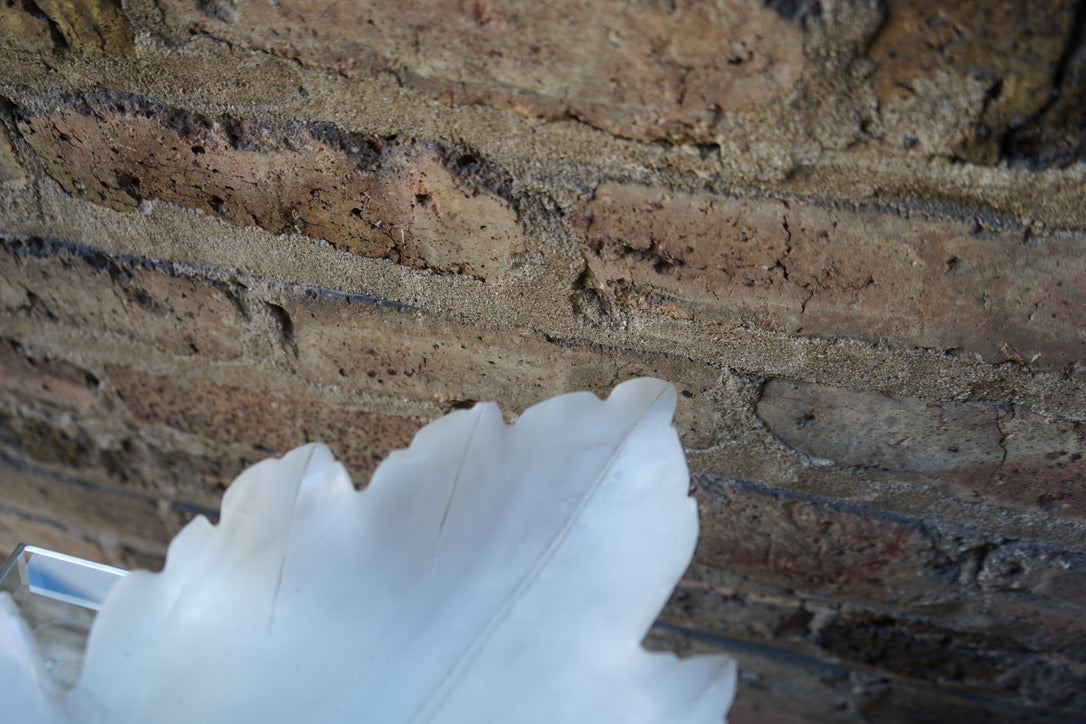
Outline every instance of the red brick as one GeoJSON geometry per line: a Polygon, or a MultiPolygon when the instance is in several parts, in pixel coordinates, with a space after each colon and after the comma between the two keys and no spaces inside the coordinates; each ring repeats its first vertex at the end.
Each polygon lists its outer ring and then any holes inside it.
{"type": "Polygon", "coordinates": [[[1021,407],[1000,413],[999,423],[1005,455],[986,465],[964,466],[945,471],[942,475],[956,482],[973,493],[1020,504],[1033,511],[1043,511],[1050,515],[1086,517],[1086,425],[1072,420],[1048,419],[1021,407]]]}
{"type": "Polygon", "coordinates": [[[701,528],[697,556],[699,561],[737,571],[831,591],[850,594],[885,595],[897,592],[899,582],[915,587],[907,598],[918,599],[932,593],[917,586],[923,577],[923,567],[917,567],[917,547],[927,547],[921,530],[914,524],[863,513],[838,509],[826,504],[794,498],[782,497],[734,485],[702,482],[697,494],[701,516],[701,528]]]}
{"type": "Polygon", "coordinates": [[[422,423],[405,417],[338,408],[312,401],[291,399],[269,391],[219,385],[204,381],[155,376],[131,368],[109,367],[108,373],[131,414],[142,424],[158,423],[201,436],[211,443],[222,445],[242,443],[261,451],[263,457],[282,454],[297,446],[314,441],[325,442],[359,481],[365,480],[380,460],[393,450],[406,447],[422,423]]]}
{"type": "Polygon", "coordinates": [[[720,114],[748,110],[782,99],[794,88],[805,66],[801,28],[758,2],[701,3],[665,5],[610,2],[586,4],[565,0],[550,3],[516,2],[433,3],[416,0],[395,4],[368,1],[329,5],[303,0],[262,0],[201,13],[191,0],[163,2],[166,20],[182,36],[194,31],[297,59],[306,65],[352,75],[364,69],[395,70],[405,83],[453,104],[481,103],[514,109],[527,116],[550,118],[572,116],[625,137],[713,140],[720,114]]]}
{"type": "Polygon", "coordinates": [[[516,211],[498,193],[504,193],[501,175],[473,155],[447,152],[426,142],[387,142],[344,133],[325,125],[279,127],[223,118],[205,118],[167,107],[147,105],[130,99],[102,95],[85,98],[80,104],[46,115],[22,114],[19,127],[26,141],[41,156],[50,174],[74,195],[111,208],[126,210],[138,208],[141,199],[158,199],[214,214],[240,225],[262,227],[274,233],[298,233],[326,240],[335,246],[363,256],[388,258],[406,265],[487,278],[505,269],[524,243],[516,211]]]}
{"type": "MultiPolygon", "coordinates": [[[[939,629],[956,630],[991,639],[993,650],[1006,648],[1010,639],[1034,650],[1073,651],[1086,645],[1086,555],[1027,542],[1009,542],[973,531],[808,497],[741,482],[695,475],[702,528],[695,560],[703,571],[716,567],[785,588],[800,597],[833,602],[855,601],[926,622],[939,629]]],[[[684,616],[690,626],[720,630],[729,625],[714,621],[713,595],[694,595],[684,616]]],[[[876,615],[871,625],[885,626],[876,615]]]]}
{"type": "Polygon", "coordinates": [[[1050,101],[1055,70],[1066,48],[1073,42],[1075,3],[1070,0],[1046,0],[1028,3],[993,3],[977,0],[949,3],[936,0],[888,0],[886,21],[867,51],[877,65],[870,80],[879,102],[882,124],[879,135],[890,146],[956,157],[991,165],[999,161],[999,144],[1009,127],[1035,115],[1050,101]]]}
{"type": "Polygon", "coordinates": [[[75,327],[114,332],[163,351],[179,354],[198,354],[217,359],[229,359],[241,355],[248,321],[227,288],[209,280],[172,274],[162,269],[122,264],[99,254],[77,252],[47,243],[0,244],[0,310],[63,323],[75,327]]]}
{"type": "Polygon", "coordinates": [[[920,217],[906,218],[887,211],[826,208],[807,202],[736,198],[704,192],[679,192],[633,184],[607,183],[575,209],[574,222],[583,235],[588,265],[598,285],[610,289],[619,301],[656,313],[704,319],[812,337],[857,339],[894,346],[930,348],[979,357],[988,362],[1012,361],[1041,371],[1086,365],[1086,291],[1080,281],[1086,271],[1082,255],[1083,235],[1065,234],[1024,241],[1021,232],[980,235],[964,223],[920,217]]]}
{"type": "Polygon", "coordinates": [[[585,389],[605,396],[615,384],[631,377],[654,376],[675,382],[680,393],[676,424],[687,447],[703,447],[715,440],[721,411],[714,408],[707,394],[719,381],[720,371],[705,362],[583,345],[553,343],[529,331],[478,326],[360,303],[293,297],[281,301],[292,320],[297,355],[296,370],[309,380],[398,397],[430,401],[447,408],[483,401],[499,401],[504,411],[517,414],[529,406],[559,393],[585,389]]]}

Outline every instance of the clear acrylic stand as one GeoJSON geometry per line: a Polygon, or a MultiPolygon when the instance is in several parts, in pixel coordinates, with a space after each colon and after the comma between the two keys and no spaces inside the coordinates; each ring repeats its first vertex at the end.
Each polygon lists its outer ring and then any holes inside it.
{"type": "Polygon", "coordinates": [[[70,689],[78,680],[88,635],[95,616],[113,586],[128,573],[124,570],[25,544],[19,544],[0,567],[0,591],[11,595],[21,616],[33,633],[42,654],[46,669],[60,689],[70,689]]]}

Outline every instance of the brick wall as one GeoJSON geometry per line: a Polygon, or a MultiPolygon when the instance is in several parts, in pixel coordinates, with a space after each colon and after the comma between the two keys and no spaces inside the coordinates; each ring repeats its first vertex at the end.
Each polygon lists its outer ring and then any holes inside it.
{"type": "Polygon", "coordinates": [[[728,649],[742,662],[735,722],[1066,721],[1086,716],[1086,138],[1086,4],[840,0],[728,0],[719,3],[313,2],[303,0],[11,0],[0,9],[0,551],[21,539],[122,566],[160,566],[167,541],[192,515],[215,512],[222,489],[245,465],[310,440],[326,440],[362,484],[388,450],[404,446],[425,421],[478,400],[499,400],[511,416],[549,395],[651,374],[673,381],[681,392],[677,420],[703,516],[698,554],[648,643],[682,652],[728,649]]]}

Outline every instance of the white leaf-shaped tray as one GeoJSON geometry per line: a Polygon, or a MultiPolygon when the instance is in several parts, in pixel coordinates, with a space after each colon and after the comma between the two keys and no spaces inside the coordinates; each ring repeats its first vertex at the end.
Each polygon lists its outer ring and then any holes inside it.
{"type": "Polygon", "coordinates": [[[645,652],[640,643],[689,561],[697,538],[697,517],[681,446],[670,423],[675,404],[673,387],[658,380],[638,379],[619,385],[605,402],[586,392],[563,395],[535,405],[508,427],[493,403],[453,413],[421,429],[408,449],[392,453],[360,492],[323,444],[311,444],[247,469],[224,494],[219,524],[196,518],[173,540],[162,573],[133,572],[114,586],[92,627],[80,681],[69,693],[51,687],[32,638],[6,594],[0,594],[0,694],[5,722],[104,724],[367,722],[393,724],[413,722],[720,723],[734,695],[735,663],[724,655],[680,660],[672,654],[645,652]]]}

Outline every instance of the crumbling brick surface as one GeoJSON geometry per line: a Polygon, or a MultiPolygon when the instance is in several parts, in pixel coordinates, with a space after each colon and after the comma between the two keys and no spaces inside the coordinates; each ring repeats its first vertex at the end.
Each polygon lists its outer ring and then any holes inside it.
{"type": "Polygon", "coordinates": [[[844,466],[904,472],[951,483],[958,495],[971,499],[990,498],[1020,503],[1029,511],[1082,517],[1086,512],[1086,492],[1080,483],[1086,478],[1086,431],[1081,422],[1065,419],[1048,419],[1025,409],[1008,409],[989,404],[942,402],[772,380],[764,387],[756,409],[769,430],[790,446],[810,456],[844,466]]]}
{"type": "Polygon", "coordinates": [[[242,226],[257,226],[273,232],[304,234],[363,256],[387,258],[411,267],[486,278],[508,267],[524,241],[515,210],[503,196],[506,182],[496,170],[480,169],[481,161],[474,156],[415,140],[396,142],[344,133],[330,126],[269,125],[226,117],[210,118],[117,95],[103,94],[83,98],[49,114],[22,114],[19,126],[23,139],[37,152],[46,169],[72,194],[109,208],[135,211],[144,199],[160,199],[217,215],[242,226]]]}
{"type": "Polygon", "coordinates": [[[392,5],[374,1],[315,7],[306,2],[251,2],[240,5],[214,3],[198,8],[193,2],[171,0],[162,6],[179,33],[194,30],[299,60],[304,64],[350,74],[369,69],[394,71],[405,85],[452,104],[478,103],[508,108],[527,116],[547,118],[573,117],[624,136],[635,138],[705,139],[722,113],[750,110],[788,95],[804,71],[803,38],[799,26],[758,2],[739,2],[633,6],[615,2],[493,3],[486,0],[460,3],[410,2],[392,5]]]}
{"type": "Polygon", "coordinates": [[[1086,673],[1086,435],[1085,88],[1086,4],[1064,0],[1025,4],[785,0],[649,3],[408,2],[13,0],[0,4],[0,479],[0,547],[23,540],[127,567],[159,567],[169,539],[195,514],[214,518],[222,492],[245,466],[313,439],[327,442],[362,486],[383,457],[440,414],[493,399],[511,420],[538,400],[581,388],[602,395],[624,379],[648,374],[674,382],[678,395],[676,426],[687,453],[702,524],[696,557],[649,642],[675,652],[735,651],[742,671],[734,721],[1069,721],[1082,716],[1086,673]]]}
{"type": "Polygon", "coordinates": [[[406,311],[354,302],[291,296],[281,302],[291,318],[296,371],[308,380],[377,394],[431,401],[445,411],[489,400],[500,400],[505,413],[516,415],[539,400],[570,390],[586,389],[605,396],[613,385],[630,378],[654,374],[681,381],[680,394],[688,403],[681,412],[684,443],[691,447],[704,447],[714,442],[717,414],[706,394],[715,387],[721,373],[711,365],[678,357],[637,355],[624,350],[551,342],[524,329],[494,331],[481,326],[456,324],[406,311]]]}
{"type": "Polygon", "coordinates": [[[134,418],[144,424],[164,424],[214,441],[246,443],[269,456],[279,456],[300,445],[316,440],[324,441],[360,481],[365,481],[376,465],[389,451],[406,447],[421,423],[407,418],[341,409],[331,409],[326,405],[288,398],[265,391],[213,384],[202,381],[153,376],[130,368],[112,367],[108,371],[118,391],[134,418]]]}
{"type": "Polygon", "coordinates": [[[996,362],[1009,360],[1048,370],[1081,367],[1086,346],[1086,300],[1083,296],[1081,250],[1085,239],[1080,235],[1027,239],[1021,230],[985,233],[963,222],[904,215],[888,209],[833,209],[805,202],[675,191],[632,184],[603,184],[575,209],[574,222],[581,228],[593,281],[626,303],[659,314],[710,319],[805,336],[859,339],[896,346],[932,348],[996,362]]]}
{"type": "Polygon", "coordinates": [[[45,322],[57,322],[77,328],[116,333],[161,350],[184,355],[198,354],[218,359],[228,359],[241,355],[247,319],[230,285],[176,275],[150,265],[121,265],[100,253],[52,254],[56,247],[40,240],[0,242],[0,308],[5,313],[45,322]]]}

